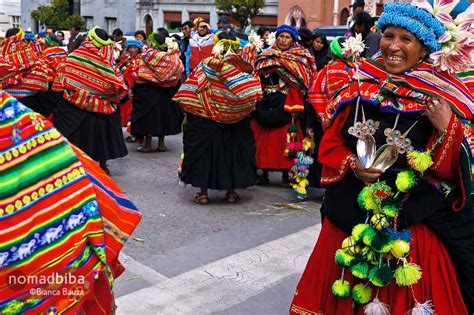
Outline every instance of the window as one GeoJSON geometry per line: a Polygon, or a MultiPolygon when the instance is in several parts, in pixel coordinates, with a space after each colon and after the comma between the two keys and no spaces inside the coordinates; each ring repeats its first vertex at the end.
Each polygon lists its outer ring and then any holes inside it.
{"type": "Polygon", "coordinates": [[[21,23],[21,17],[19,16],[10,16],[10,23],[11,27],[15,28],[19,28],[21,23]]]}
{"type": "Polygon", "coordinates": [[[106,18],[106,29],[109,35],[110,34],[111,34],[113,30],[117,28],[116,26],[117,24],[117,19],[115,18],[106,18]]]}
{"type": "Polygon", "coordinates": [[[86,25],[86,29],[89,30],[94,26],[93,17],[89,16],[85,16],[82,18],[84,18],[86,25]]]}

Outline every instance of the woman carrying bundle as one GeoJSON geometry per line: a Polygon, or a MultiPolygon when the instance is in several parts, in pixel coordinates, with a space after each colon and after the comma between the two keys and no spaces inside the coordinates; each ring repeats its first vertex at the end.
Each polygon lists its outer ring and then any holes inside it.
{"type": "Polygon", "coordinates": [[[140,55],[137,80],[133,88],[133,95],[131,121],[131,132],[134,136],[144,138],[143,144],[137,148],[137,151],[145,153],[152,152],[151,142],[153,136],[158,136],[158,147],[157,151],[162,152],[167,150],[164,140],[165,136],[179,134],[181,131],[181,125],[184,115],[182,109],[175,103],[170,100],[177,91],[179,80],[184,70],[183,64],[180,59],[180,52],[177,43],[170,38],[166,29],[160,28],[157,33],[153,33],[148,37],[150,48],[140,55]]]}
{"type": "Polygon", "coordinates": [[[53,122],[57,129],[74,144],[85,152],[93,159],[98,162],[105,171],[109,172],[105,161],[125,156],[127,152],[120,123],[120,116],[116,106],[128,91],[120,71],[113,64],[113,44],[104,30],[94,26],[88,33],[87,40],[82,43],[80,47],[69,54],[66,60],[65,70],[63,99],[54,113],[53,122]]]}
{"type": "Polygon", "coordinates": [[[251,74],[253,70],[252,66],[239,55],[239,40],[233,31],[227,30],[216,34],[214,38],[215,44],[213,51],[213,55],[205,59],[196,69],[182,86],[174,98],[185,110],[187,114],[183,140],[184,145],[181,180],[185,183],[201,189],[194,195],[194,202],[203,205],[209,204],[208,189],[227,190],[225,200],[230,203],[239,202],[239,196],[234,189],[242,189],[255,184],[255,144],[247,116],[255,109],[255,103],[262,97],[260,84],[251,74]]]}

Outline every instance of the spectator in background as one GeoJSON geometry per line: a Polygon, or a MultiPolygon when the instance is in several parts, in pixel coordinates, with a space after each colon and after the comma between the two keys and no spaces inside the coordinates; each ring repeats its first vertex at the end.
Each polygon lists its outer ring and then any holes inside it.
{"type": "Polygon", "coordinates": [[[331,58],[329,50],[329,45],[326,36],[323,34],[318,32],[314,32],[312,46],[310,50],[311,54],[314,56],[317,70],[319,71],[325,67],[329,62],[331,58]]]}
{"type": "Polygon", "coordinates": [[[143,43],[144,44],[146,44],[146,33],[142,30],[137,30],[134,35],[135,39],[143,43]]]}
{"type": "Polygon", "coordinates": [[[356,18],[360,13],[364,12],[365,4],[364,0],[355,0],[355,2],[351,5],[350,6],[352,9],[352,14],[349,18],[347,22],[348,29],[351,29],[353,26],[356,18]]]}
{"type": "Polygon", "coordinates": [[[45,31],[46,35],[47,35],[51,36],[55,34],[55,28],[51,26],[47,26],[45,31]]]}
{"type": "Polygon", "coordinates": [[[60,31],[59,30],[56,34],[56,36],[60,44],[60,46],[65,46],[64,42],[65,36],[64,32],[60,31]]]}
{"type": "Polygon", "coordinates": [[[69,41],[67,46],[68,54],[69,54],[76,49],[80,47],[81,43],[85,40],[85,36],[81,35],[80,32],[80,26],[76,24],[72,24],[69,30],[70,32],[70,36],[69,41]]]}
{"type": "Polygon", "coordinates": [[[309,50],[311,49],[313,41],[313,34],[309,29],[305,28],[301,28],[298,30],[299,40],[298,38],[298,43],[305,48],[309,50]]]}
{"type": "Polygon", "coordinates": [[[125,49],[127,40],[123,35],[123,31],[119,28],[115,29],[114,29],[112,33],[112,39],[113,41],[121,46],[123,52],[125,49]]]}
{"type": "Polygon", "coordinates": [[[213,34],[210,32],[211,28],[210,24],[204,20],[201,20],[198,24],[197,33],[192,34],[190,39],[188,48],[186,51],[186,73],[188,74],[192,72],[197,66],[200,62],[206,58],[211,55],[214,44],[213,39],[213,34]]]}
{"type": "Polygon", "coordinates": [[[269,28],[265,26],[261,26],[257,31],[258,36],[259,35],[263,42],[263,49],[265,49],[269,47],[270,46],[268,43],[268,39],[271,33],[269,28]]]}
{"type": "MultiPolygon", "coordinates": [[[[186,52],[188,51],[191,35],[191,33],[194,27],[194,24],[190,21],[185,21],[181,26],[181,30],[183,34],[183,36],[179,42],[179,48],[181,52],[181,54],[180,58],[182,62],[185,69],[187,68],[186,52]]],[[[182,80],[183,82],[186,78],[186,73],[183,73],[183,77],[182,80]]]]}
{"type": "Polygon", "coordinates": [[[366,47],[362,55],[364,57],[369,58],[373,56],[379,49],[380,45],[381,35],[379,32],[375,33],[371,31],[374,24],[373,20],[369,13],[365,12],[361,12],[363,13],[358,14],[351,29],[352,36],[354,36],[358,33],[362,34],[362,38],[364,41],[366,47]]]}

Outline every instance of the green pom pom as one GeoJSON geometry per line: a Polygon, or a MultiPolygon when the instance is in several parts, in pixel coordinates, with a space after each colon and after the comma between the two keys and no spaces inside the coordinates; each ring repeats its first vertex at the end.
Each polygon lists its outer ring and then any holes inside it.
{"type": "Polygon", "coordinates": [[[411,168],[421,173],[422,175],[433,163],[433,161],[431,157],[431,151],[420,152],[414,150],[412,151],[407,152],[407,161],[411,168]]]}
{"type": "Polygon", "coordinates": [[[353,229],[351,234],[357,242],[361,241],[364,233],[366,229],[370,227],[368,224],[357,224],[353,229]]]}
{"type": "Polygon", "coordinates": [[[375,267],[370,270],[368,278],[373,285],[380,287],[382,287],[386,285],[390,282],[393,277],[393,271],[389,266],[383,265],[380,267],[375,267]]]}
{"type": "Polygon", "coordinates": [[[336,280],[333,284],[332,289],[333,295],[339,298],[344,298],[349,297],[351,293],[350,284],[348,281],[336,280]]]}
{"type": "Polygon", "coordinates": [[[358,196],[358,200],[359,206],[361,209],[374,211],[375,212],[379,212],[380,210],[380,202],[374,196],[369,186],[362,188],[362,190],[358,196]]]}
{"type": "Polygon", "coordinates": [[[352,290],[352,297],[355,302],[359,304],[365,304],[369,302],[371,300],[372,296],[372,290],[369,286],[365,286],[365,285],[360,283],[356,285],[355,285],[353,289],[352,290]]]}
{"type": "Polygon", "coordinates": [[[353,275],[358,278],[363,279],[367,278],[367,277],[369,273],[369,267],[367,263],[366,262],[362,262],[357,264],[356,264],[351,267],[350,270],[353,275]]]}
{"type": "Polygon", "coordinates": [[[410,263],[406,263],[397,268],[394,275],[397,285],[402,286],[410,286],[416,284],[421,278],[422,274],[420,266],[410,263]]]}
{"type": "Polygon", "coordinates": [[[373,240],[377,234],[377,232],[374,228],[369,226],[364,232],[362,236],[362,240],[365,245],[367,246],[371,246],[373,240]]]}
{"type": "Polygon", "coordinates": [[[342,267],[350,267],[352,262],[355,258],[352,256],[348,254],[343,250],[342,249],[338,249],[335,254],[335,260],[338,265],[342,267]]]}
{"type": "Polygon", "coordinates": [[[392,249],[393,245],[393,241],[390,237],[390,236],[383,232],[376,232],[375,236],[372,238],[371,243],[370,245],[372,249],[379,253],[387,253],[392,249]]]}
{"type": "Polygon", "coordinates": [[[374,251],[369,247],[365,247],[361,252],[361,256],[365,257],[365,260],[370,263],[376,265],[378,264],[380,255],[374,251]]]}
{"type": "Polygon", "coordinates": [[[385,205],[381,210],[383,214],[390,217],[394,217],[398,216],[399,211],[400,209],[398,206],[394,205],[385,205]]]}
{"type": "Polygon", "coordinates": [[[398,190],[402,192],[407,192],[411,189],[416,185],[416,173],[412,170],[408,170],[398,173],[395,183],[398,190]]]}

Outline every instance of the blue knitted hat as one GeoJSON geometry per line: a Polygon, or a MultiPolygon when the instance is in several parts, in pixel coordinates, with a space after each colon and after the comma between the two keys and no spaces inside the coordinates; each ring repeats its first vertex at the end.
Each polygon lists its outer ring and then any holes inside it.
{"type": "Polygon", "coordinates": [[[378,21],[378,28],[384,31],[387,27],[391,25],[404,28],[414,34],[430,51],[432,53],[440,50],[441,45],[438,41],[441,36],[446,32],[444,25],[430,13],[413,5],[404,3],[389,3],[384,6],[384,11],[378,21]]]}
{"type": "Polygon", "coordinates": [[[126,49],[128,49],[130,47],[136,47],[140,49],[142,49],[144,45],[141,41],[133,39],[129,39],[131,40],[127,40],[126,49]]]}
{"type": "Polygon", "coordinates": [[[297,40],[298,42],[298,30],[294,27],[289,25],[283,24],[284,25],[280,25],[276,30],[276,32],[275,36],[278,37],[280,33],[286,32],[290,34],[296,43],[297,40]]]}

